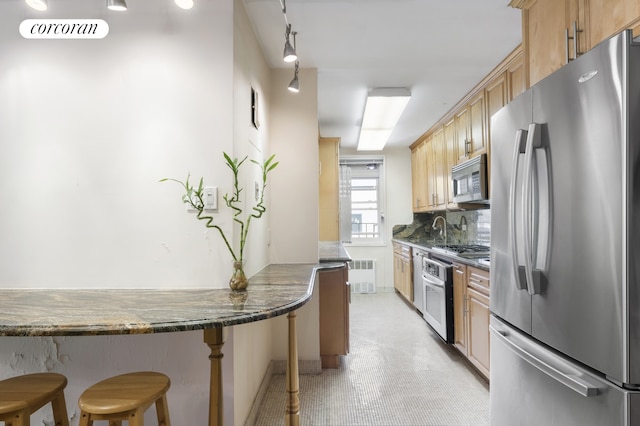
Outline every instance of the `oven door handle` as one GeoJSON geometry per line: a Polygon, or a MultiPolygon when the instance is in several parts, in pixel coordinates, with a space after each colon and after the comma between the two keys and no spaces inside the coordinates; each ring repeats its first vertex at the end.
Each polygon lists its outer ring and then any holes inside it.
{"type": "Polygon", "coordinates": [[[423,283],[432,287],[444,288],[444,282],[443,282],[440,280],[433,280],[428,277],[424,275],[423,276],[423,283]]]}

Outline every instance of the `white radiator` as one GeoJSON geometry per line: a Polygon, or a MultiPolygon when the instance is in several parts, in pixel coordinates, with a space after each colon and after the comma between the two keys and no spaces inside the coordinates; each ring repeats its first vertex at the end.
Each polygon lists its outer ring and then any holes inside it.
{"type": "Polygon", "coordinates": [[[375,293],[376,289],[375,283],[376,279],[375,260],[356,259],[349,262],[349,280],[351,287],[351,293],[375,293]]]}

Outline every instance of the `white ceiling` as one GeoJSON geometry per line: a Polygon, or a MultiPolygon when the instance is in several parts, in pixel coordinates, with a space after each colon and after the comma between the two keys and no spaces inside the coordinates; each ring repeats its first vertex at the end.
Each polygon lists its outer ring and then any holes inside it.
{"type": "MultiPolygon", "coordinates": [[[[287,0],[286,4],[288,21],[297,33],[297,51],[301,68],[318,68],[318,117],[321,137],[341,137],[342,147],[355,147],[367,92],[374,87],[408,87],[412,93],[412,98],[391,137],[387,147],[408,146],[437,121],[521,42],[521,11],[508,7],[509,0],[287,0]]],[[[243,0],[248,14],[269,64],[274,68],[291,67],[293,76],[293,66],[282,61],[285,33],[285,20],[279,0],[243,0]]],[[[300,91],[305,90],[305,81],[300,80],[300,91]]]]}

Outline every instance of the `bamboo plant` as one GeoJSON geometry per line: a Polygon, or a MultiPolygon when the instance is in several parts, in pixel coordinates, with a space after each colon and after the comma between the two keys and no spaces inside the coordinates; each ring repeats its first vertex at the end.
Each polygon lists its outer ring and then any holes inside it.
{"type": "Polygon", "coordinates": [[[231,241],[220,226],[215,221],[214,216],[204,211],[204,178],[200,178],[197,188],[191,184],[189,173],[185,181],[171,178],[164,178],[159,182],[172,181],[179,183],[183,188],[185,192],[182,196],[182,201],[197,212],[197,219],[204,221],[207,228],[212,228],[217,230],[234,260],[234,266],[235,270],[229,285],[234,290],[245,290],[248,284],[243,268],[245,246],[247,241],[252,219],[260,219],[266,211],[264,199],[264,194],[267,184],[268,174],[276,168],[279,163],[274,161],[275,154],[266,159],[262,164],[252,159],[251,161],[261,168],[262,181],[257,198],[257,204],[252,207],[252,211],[244,218],[240,196],[243,190],[239,184],[239,170],[248,157],[246,156],[241,160],[234,158],[223,152],[226,166],[230,168],[233,174],[233,190],[231,194],[224,194],[223,199],[227,207],[233,211],[233,219],[240,227],[240,234],[239,251],[234,250],[231,241]]]}

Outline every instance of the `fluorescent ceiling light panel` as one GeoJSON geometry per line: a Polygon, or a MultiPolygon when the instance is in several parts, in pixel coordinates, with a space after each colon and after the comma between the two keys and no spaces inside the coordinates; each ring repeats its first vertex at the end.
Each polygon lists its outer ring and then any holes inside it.
{"type": "Polygon", "coordinates": [[[357,150],[382,150],[410,99],[411,94],[409,90],[405,88],[380,88],[371,90],[367,98],[361,129],[358,142],[357,150]]]}

